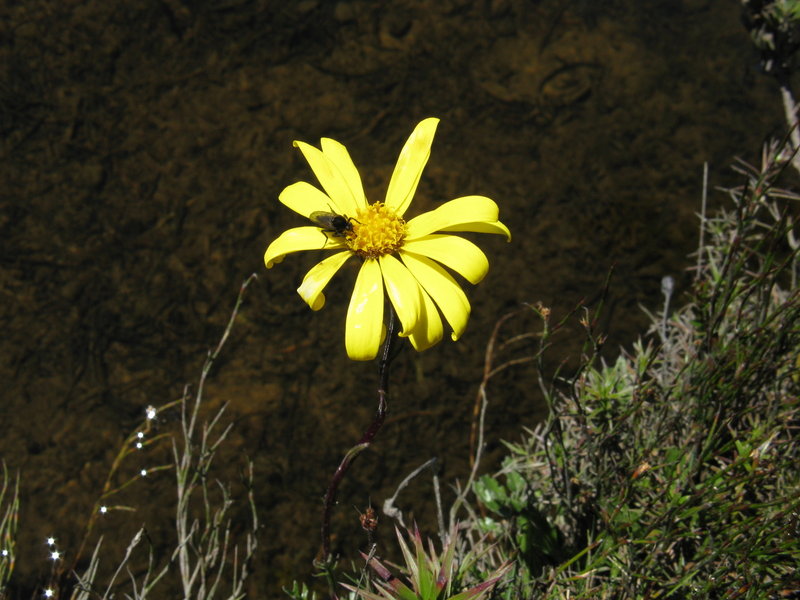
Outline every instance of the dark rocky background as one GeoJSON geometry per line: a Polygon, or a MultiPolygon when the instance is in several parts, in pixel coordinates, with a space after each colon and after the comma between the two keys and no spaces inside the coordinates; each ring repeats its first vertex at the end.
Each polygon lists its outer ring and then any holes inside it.
{"type": "MultiPolygon", "coordinates": [[[[221,334],[243,278],[257,272],[232,337],[212,374],[207,396],[212,407],[228,402],[235,428],[216,475],[236,481],[248,455],[254,462],[261,531],[250,597],[273,597],[294,578],[307,578],[317,546],[321,496],[342,453],[360,434],[374,411],[375,365],[350,363],[344,354],[342,326],[353,270],[335,278],[324,311],[312,314],[294,291],[317,256],[293,256],[267,273],[261,259],[267,243],[300,218],[276,202],[280,189],[297,180],[315,180],[291,141],[334,137],[349,147],[371,199],[381,199],[402,143],[421,118],[438,115],[442,120],[412,213],[468,193],[495,198],[515,238],[510,246],[492,235],[478,240],[492,261],[489,277],[469,292],[474,316],[461,342],[445,342],[421,356],[402,353],[393,371],[392,414],[375,447],[358,460],[343,486],[334,523],[335,549],[354,561],[361,538],[356,509],[382,502],[404,475],[432,455],[441,457],[445,482],[466,475],[469,426],[487,338],[497,317],[525,301],[542,301],[561,317],[585,298],[597,298],[611,265],[615,265],[604,322],[611,357],[648,323],[638,304],[658,308],[662,275],[684,279],[696,241],[703,162],[711,163],[711,185],[736,182],[727,167],[737,153],[755,161],[762,139],[779,131],[781,110],[773,82],[759,73],[735,0],[436,0],[365,1],[9,0],[0,4],[0,326],[0,456],[22,479],[15,595],[27,599],[50,573],[44,537],[53,534],[70,561],[111,462],[149,404],[161,405],[180,396],[221,334]]],[[[121,499],[137,511],[111,513],[96,528],[105,538],[104,565],[115,565],[131,533],[145,522],[160,560],[169,556],[172,473],[164,472],[128,488],[121,499]]],[[[501,437],[513,438],[540,413],[532,373],[518,369],[492,385],[487,427],[491,468],[502,454],[501,437]]],[[[400,499],[423,522],[430,517],[431,489],[427,479],[412,486],[400,499]]],[[[129,473],[169,457],[167,445],[129,458],[129,473]]],[[[552,362],[565,355],[575,362],[581,338],[564,334],[552,362]]],[[[162,432],[174,431],[174,413],[161,420],[162,432]]],[[[390,540],[391,526],[384,521],[378,535],[390,540]]]]}

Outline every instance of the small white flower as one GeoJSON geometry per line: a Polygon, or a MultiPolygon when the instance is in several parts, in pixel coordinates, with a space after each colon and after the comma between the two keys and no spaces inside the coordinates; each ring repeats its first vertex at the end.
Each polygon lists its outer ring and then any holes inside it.
{"type": "Polygon", "coordinates": [[[44,597],[48,598],[53,597],[54,593],[54,591],[50,588],[46,588],[43,593],[44,597]]]}
{"type": "Polygon", "coordinates": [[[55,561],[60,559],[61,558],[61,554],[60,551],[56,550],[55,550],[53,551],[52,551],[50,556],[52,560],[54,560],[55,561]]]}
{"type": "Polygon", "coordinates": [[[156,408],[151,405],[146,408],[146,416],[148,420],[152,420],[156,418],[157,411],[156,408]]]}
{"type": "Polygon", "coordinates": [[[108,507],[104,505],[99,507],[99,512],[102,514],[106,514],[108,511],[108,507]]]}
{"type": "Polygon", "coordinates": [[[51,536],[51,537],[46,538],[46,544],[49,546],[54,546],[55,542],[55,538],[51,536]]]}
{"type": "Polygon", "coordinates": [[[144,477],[147,475],[147,470],[145,469],[141,469],[140,474],[143,478],[144,477]]]}

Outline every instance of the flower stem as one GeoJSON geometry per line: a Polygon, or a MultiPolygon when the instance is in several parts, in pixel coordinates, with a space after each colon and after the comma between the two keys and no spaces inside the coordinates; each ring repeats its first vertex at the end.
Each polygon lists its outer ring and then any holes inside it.
{"type": "Polygon", "coordinates": [[[337,490],[349,466],[360,453],[371,445],[384,422],[387,411],[387,400],[389,367],[396,354],[394,350],[395,342],[396,314],[390,304],[386,336],[380,357],[379,366],[378,406],[373,421],[365,431],[358,442],[345,453],[329,484],[325,498],[321,531],[322,539],[322,562],[328,562],[330,558],[330,522],[332,509],[335,503],[337,490]]]}

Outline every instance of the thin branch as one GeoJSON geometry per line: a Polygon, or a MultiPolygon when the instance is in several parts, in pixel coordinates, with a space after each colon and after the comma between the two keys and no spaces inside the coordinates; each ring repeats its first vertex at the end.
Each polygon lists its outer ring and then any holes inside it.
{"type": "Polygon", "coordinates": [[[390,306],[390,312],[385,341],[379,365],[378,407],[372,422],[356,444],[347,451],[336,470],[330,482],[325,496],[321,529],[322,546],[321,551],[322,555],[321,559],[323,564],[327,564],[331,561],[330,544],[330,522],[332,510],[335,503],[338,488],[345,474],[357,456],[371,445],[384,422],[388,408],[387,403],[389,367],[394,357],[396,318],[394,311],[390,306]]]}

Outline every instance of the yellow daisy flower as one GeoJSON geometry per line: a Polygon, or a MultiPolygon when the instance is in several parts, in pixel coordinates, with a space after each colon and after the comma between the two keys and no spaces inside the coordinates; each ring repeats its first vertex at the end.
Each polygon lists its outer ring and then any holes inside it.
{"type": "Polygon", "coordinates": [[[443,336],[442,314],[452,330],[451,338],[456,341],[465,329],[470,312],[470,305],[461,287],[442,265],[456,272],[473,284],[480,282],[488,271],[488,259],[475,244],[449,232],[475,232],[501,234],[511,239],[509,229],[498,220],[498,207],[491,199],[481,196],[466,196],[446,202],[434,210],[405,221],[403,217],[411,202],[428,158],[438,119],[428,118],[419,123],[403,147],[391,178],[384,202],[367,203],[360,176],[345,147],[334,139],[322,138],[321,150],[298,140],[294,142],[309,163],[325,192],[306,182],[297,182],[285,188],[280,195],[279,201],[317,225],[288,229],[268,246],[264,259],[268,269],[292,252],[323,249],[340,250],[314,266],[305,276],[298,292],[313,311],[321,309],[325,301],[323,290],[333,276],[348,259],[355,256],[362,260],[346,316],[345,343],[349,358],[368,361],[377,355],[384,333],[384,291],[388,296],[402,327],[399,336],[408,337],[415,349],[421,351],[437,343],[443,336]]]}

